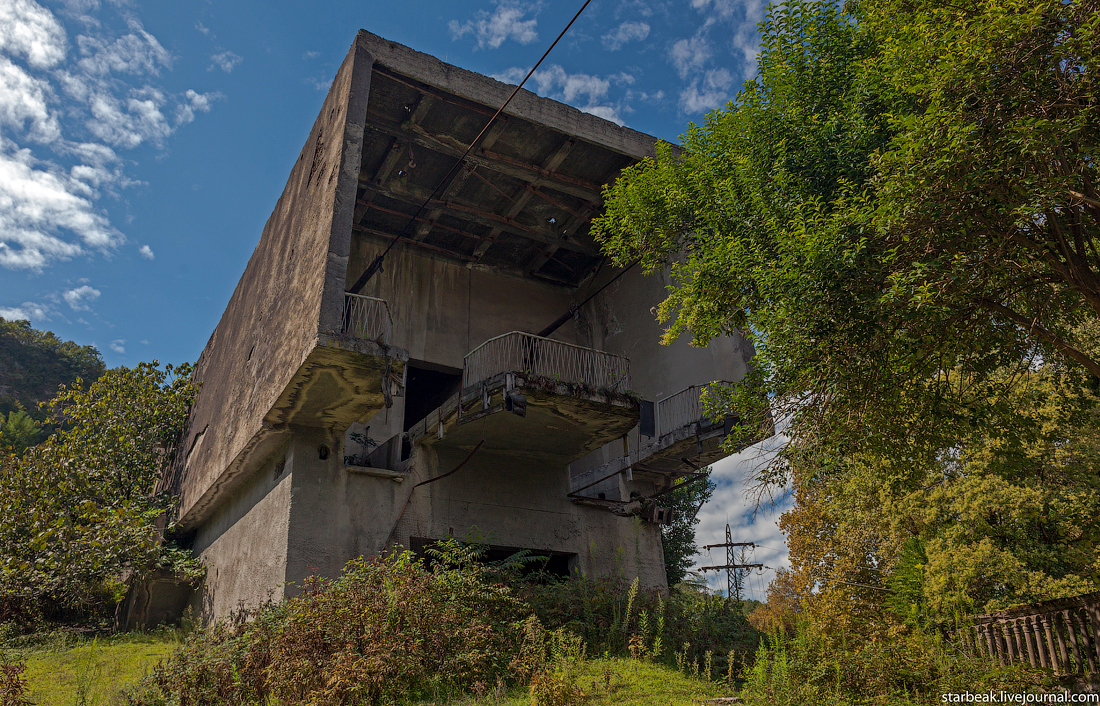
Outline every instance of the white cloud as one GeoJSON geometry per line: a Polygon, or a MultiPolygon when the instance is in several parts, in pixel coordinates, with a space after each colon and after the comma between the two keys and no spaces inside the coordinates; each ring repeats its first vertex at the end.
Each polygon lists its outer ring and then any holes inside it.
{"type": "MultiPolygon", "coordinates": [[[[624,125],[620,115],[622,107],[609,101],[607,95],[612,84],[631,84],[634,80],[633,76],[623,73],[602,77],[581,73],[569,74],[561,65],[551,65],[546,68],[535,72],[531,79],[538,94],[573,105],[581,110],[621,125],[624,125]]],[[[517,83],[527,74],[525,69],[514,67],[491,77],[506,83],[517,83]]]]}
{"type": "Polygon", "coordinates": [[[208,71],[212,71],[216,67],[227,73],[231,72],[233,68],[242,62],[244,58],[230,51],[224,51],[213,55],[210,58],[213,63],[208,67],[208,71]]]}
{"type": "Polygon", "coordinates": [[[166,104],[166,97],[160,90],[148,86],[132,91],[128,98],[121,99],[107,93],[98,93],[91,99],[90,108],[92,116],[85,124],[92,133],[111,146],[127,149],[132,149],[147,141],[159,146],[173,131],[160,109],[166,104]]]}
{"type": "Polygon", "coordinates": [[[183,94],[168,93],[153,82],[161,70],[172,67],[173,57],[133,16],[125,0],[114,0],[103,7],[122,7],[114,18],[91,16],[101,8],[96,0],[63,0],[65,8],[56,15],[33,0],[0,0],[0,171],[0,267],[39,270],[54,262],[115,248],[126,240],[96,203],[103,195],[119,196],[119,190],[140,183],[128,178],[116,150],[131,149],[147,143],[161,148],[168,137],[201,112],[208,112],[217,95],[190,90],[183,94]],[[59,18],[80,24],[82,32],[72,41],[78,51],[70,53],[68,34],[59,18]]]}
{"type": "Polygon", "coordinates": [[[46,321],[50,319],[53,313],[52,309],[47,305],[40,304],[32,302],[24,302],[21,306],[13,307],[0,307],[0,317],[10,321],[15,320],[46,321]]]}
{"type": "Polygon", "coordinates": [[[451,20],[448,25],[453,39],[458,39],[468,34],[472,34],[477,38],[478,48],[499,48],[506,40],[511,39],[521,44],[528,44],[538,39],[538,35],[536,31],[537,19],[533,17],[527,21],[523,19],[529,12],[538,13],[539,4],[525,4],[511,0],[498,0],[496,9],[491,14],[483,10],[479,11],[475,19],[461,23],[456,20],[451,20]]]}
{"type": "MultiPolygon", "coordinates": [[[[785,498],[774,507],[762,508],[757,513],[754,500],[745,496],[752,483],[753,469],[772,458],[776,445],[784,443],[785,437],[777,436],[712,465],[712,478],[717,486],[711,500],[701,508],[698,516],[700,520],[696,530],[696,544],[701,547],[725,542],[725,524],[730,524],[733,542],[752,542],[757,545],[749,554],[749,563],[761,563],[773,569],[790,567],[786,538],[776,523],[780,514],[791,507],[790,498],[785,498]]],[[[766,589],[774,575],[774,571],[754,572],[745,584],[747,598],[765,599],[766,589]]],[[[725,548],[700,553],[696,556],[695,567],[725,564],[725,548]]],[[[725,571],[708,572],[708,585],[724,592],[727,584],[725,571]]]]}
{"type": "Polygon", "coordinates": [[[680,108],[685,113],[694,114],[708,111],[726,104],[731,98],[729,91],[733,83],[733,77],[727,69],[721,68],[707,71],[703,77],[694,79],[688,87],[681,92],[680,101],[680,108]]]}
{"type": "Polygon", "coordinates": [[[83,285],[75,289],[69,290],[63,293],[62,297],[69,306],[75,311],[86,311],[90,310],[89,303],[95,300],[101,295],[100,291],[95,289],[88,285],[83,285]]]}
{"type": "Polygon", "coordinates": [[[118,354],[125,354],[125,350],[124,345],[127,341],[124,339],[117,339],[112,341],[108,344],[108,348],[114,352],[118,354]]]}
{"type": "Polygon", "coordinates": [[[211,30],[203,25],[201,22],[196,21],[195,25],[195,29],[204,35],[208,37],[213,38],[214,36],[211,30]]]}
{"type": "Polygon", "coordinates": [[[303,60],[308,60],[313,59],[320,55],[318,51],[308,51],[302,54],[303,60]]]}
{"type": "Polygon", "coordinates": [[[712,54],[712,48],[706,39],[698,35],[688,39],[681,39],[673,44],[669,53],[669,59],[676,69],[681,78],[686,78],[691,71],[699,69],[703,67],[712,54]]]}
{"type": "Polygon", "coordinates": [[[0,55],[0,125],[21,131],[29,121],[30,126],[26,133],[27,139],[41,143],[55,141],[62,135],[57,117],[47,108],[47,96],[52,92],[48,81],[33,77],[25,70],[4,57],[0,55]]]}
{"type": "Polygon", "coordinates": [[[145,31],[136,20],[131,20],[130,25],[132,32],[109,42],[103,38],[84,35],[77,36],[77,44],[83,57],[78,63],[79,68],[86,74],[94,76],[104,76],[117,73],[125,73],[137,75],[158,75],[160,67],[169,67],[173,61],[170,53],[161,46],[154,36],[145,31]]]}
{"type": "Polygon", "coordinates": [[[212,101],[222,97],[220,93],[209,93],[201,94],[189,88],[184,94],[188,102],[177,105],[176,118],[177,125],[187,124],[194,120],[196,111],[203,112],[210,112],[212,101]]]}
{"type": "Polygon", "coordinates": [[[25,58],[32,67],[45,69],[55,66],[64,59],[67,45],[67,38],[64,28],[48,10],[32,0],[0,0],[0,25],[3,29],[0,33],[0,52],[25,58]]]}
{"type": "Polygon", "coordinates": [[[634,21],[629,21],[621,24],[614,30],[602,36],[601,38],[604,48],[613,51],[619,50],[626,44],[632,41],[640,41],[646,39],[650,32],[650,25],[644,22],[634,21]]]}
{"type": "Polygon", "coordinates": [[[145,258],[151,260],[155,259],[155,255],[151,248],[147,244],[141,246],[139,250],[140,255],[145,258]]]}
{"type": "Polygon", "coordinates": [[[83,186],[58,169],[55,165],[40,163],[27,149],[18,149],[14,143],[0,139],[0,266],[16,269],[40,270],[50,261],[71,258],[86,252],[82,244],[62,238],[61,231],[69,231],[86,246],[104,251],[123,242],[124,238],[94,206],[90,200],[78,194],[83,186]]]}

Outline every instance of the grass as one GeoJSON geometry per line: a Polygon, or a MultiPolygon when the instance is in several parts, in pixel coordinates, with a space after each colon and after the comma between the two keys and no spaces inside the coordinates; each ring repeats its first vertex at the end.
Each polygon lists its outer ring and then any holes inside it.
{"type": "Polygon", "coordinates": [[[124,688],[134,683],[161,659],[171,654],[180,644],[177,635],[170,631],[160,631],[153,633],[136,633],[90,639],[75,638],[63,633],[55,633],[35,645],[15,651],[26,662],[27,668],[24,674],[29,686],[27,696],[37,706],[113,706],[124,703],[121,693],[124,688]]]}
{"type": "MultiPolygon", "coordinates": [[[[693,678],[664,665],[625,658],[596,658],[573,663],[558,669],[557,675],[571,681],[585,693],[584,706],[697,706],[712,699],[731,696],[733,691],[720,682],[693,678]]],[[[480,697],[473,696],[451,701],[423,701],[417,706],[531,706],[531,697],[527,689],[502,690],[487,688],[480,697]]]]}

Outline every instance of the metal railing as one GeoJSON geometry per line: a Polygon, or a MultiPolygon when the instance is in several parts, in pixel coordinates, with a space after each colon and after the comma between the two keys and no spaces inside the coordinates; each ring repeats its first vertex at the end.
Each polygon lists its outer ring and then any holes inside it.
{"type": "Polygon", "coordinates": [[[346,292],[343,314],[342,331],[354,337],[388,343],[391,339],[392,327],[392,321],[386,300],[346,292]]]}
{"type": "Polygon", "coordinates": [[[678,429],[700,421],[709,420],[705,413],[701,400],[703,390],[711,386],[728,385],[733,384],[726,381],[717,381],[698,385],[692,385],[679,392],[657,401],[655,425],[657,438],[678,429]]]}
{"type": "Polygon", "coordinates": [[[511,332],[490,339],[469,353],[464,359],[463,387],[468,387],[502,372],[514,372],[551,378],[565,383],[580,384],[591,389],[623,393],[630,389],[629,362],[626,357],[566,343],[521,332],[511,332]]]}

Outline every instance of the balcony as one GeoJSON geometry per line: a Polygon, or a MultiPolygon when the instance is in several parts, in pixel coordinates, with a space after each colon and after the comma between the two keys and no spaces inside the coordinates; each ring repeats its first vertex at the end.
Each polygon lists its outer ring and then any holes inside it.
{"type": "MultiPolygon", "coordinates": [[[[617,490],[612,488],[618,481],[607,483],[622,473],[629,482],[637,476],[662,486],[678,476],[690,475],[698,468],[711,464],[729,455],[722,445],[725,438],[740,420],[734,413],[716,422],[705,413],[703,401],[704,393],[708,388],[733,385],[727,381],[715,381],[699,385],[693,385],[654,402],[653,430],[643,429],[639,445],[633,452],[574,476],[571,480],[572,497],[594,499],[599,492],[616,494],[617,490]]],[[[774,433],[769,422],[760,432],[742,443],[743,448],[774,433]]]]}
{"type": "Polygon", "coordinates": [[[318,345],[312,349],[265,419],[268,424],[294,424],[304,426],[342,429],[357,421],[368,419],[377,411],[391,404],[393,396],[400,394],[407,352],[391,346],[392,321],[387,302],[381,299],[345,293],[341,329],[337,332],[318,335],[318,345]]]}
{"type": "Polygon", "coordinates": [[[373,341],[384,344],[391,341],[392,327],[392,319],[387,302],[385,300],[367,296],[345,293],[345,298],[341,332],[353,338],[373,341]]]}
{"type": "Polygon", "coordinates": [[[486,447],[522,454],[549,454],[574,459],[625,434],[638,423],[639,401],[630,391],[629,361],[625,357],[521,332],[510,332],[487,341],[464,357],[462,390],[408,431],[411,443],[443,444],[462,448],[475,446],[484,439],[486,447]]]}

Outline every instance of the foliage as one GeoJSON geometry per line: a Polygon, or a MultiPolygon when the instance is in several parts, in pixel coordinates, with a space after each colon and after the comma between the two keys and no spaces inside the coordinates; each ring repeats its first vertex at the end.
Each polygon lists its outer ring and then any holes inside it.
{"type": "Polygon", "coordinates": [[[666,597],[660,591],[642,589],[621,579],[575,576],[568,580],[552,583],[528,585],[521,593],[543,625],[552,630],[565,629],[583,638],[589,654],[604,654],[625,656],[632,651],[669,666],[677,665],[677,652],[681,662],[702,663],[708,651],[713,657],[713,667],[718,674],[727,670],[730,652],[739,656],[752,651],[761,633],[752,628],[733,602],[680,585],[666,597]]]}
{"type": "Polygon", "coordinates": [[[671,338],[689,330],[698,344],[733,331],[748,331],[757,349],[754,371],[720,403],[746,420],[741,435],[750,435],[770,404],[791,442],[758,475],[758,491],[793,488],[797,504],[784,518],[793,564],[791,579],[813,626],[834,636],[873,638],[894,633],[900,619],[883,608],[887,594],[910,623],[926,611],[933,619],[1096,589],[1098,579],[1095,385],[1100,372],[1100,249],[1100,196],[1096,191],[1100,103],[1095,99],[1099,18],[1096,0],[1001,0],[949,5],[928,0],[859,0],[844,5],[793,1],[771,8],[762,24],[759,71],[733,104],[687,129],[682,154],[667,146],[623,175],[606,193],[607,212],[593,227],[604,247],[620,265],[638,257],[650,271],[670,265],[674,288],[660,309],[671,338]],[[927,564],[902,551],[912,539],[924,548],[927,564]]]}
{"type": "Polygon", "coordinates": [[[119,601],[124,591],[123,570],[139,573],[161,559],[163,548],[153,522],[170,507],[171,496],[153,492],[156,480],[171,459],[176,439],[187,414],[194,391],[187,366],[161,368],[155,363],[142,363],[138,367],[113,369],[86,388],[79,380],[70,388],[63,388],[49,405],[49,422],[60,431],[20,457],[0,457],[0,611],[26,616],[38,607],[59,611],[104,609],[119,601]]]}
{"type": "Polygon", "coordinates": [[[771,9],[763,22],[758,74],[729,109],[712,112],[703,126],[688,126],[682,156],[667,148],[625,173],[607,193],[608,212],[594,224],[598,238],[619,264],[639,257],[651,271],[683,251],[671,270],[676,286],[660,312],[673,320],[669,337],[690,329],[698,343],[735,330],[749,330],[758,353],[755,373],[728,402],[758,413],[765,398],[785,417],[792,443],[761,481],[785,482],[784,464],[809,454],[820,465],[824,456],[892,445],[897,458],[938,429],[935,421],[983,403],[939,374],[957,369],[965,380],[980,380],[1039,351],[1054,364],[1080,365],[1098,375],[1100,366],[1084,349],[1078,326],[1100,312],[1099,198],[1095,192],[1097,132],[1095,2],[997,0],[958,7],[935,2],[868,1],[849,4],[851,16],[829,3],[791,2],[771,9]]]}
{"type": "Polygon", "coordinates": [[[779,632],[785,635],[794,635],[801,606],[802,597],[794,576],[790,570],[780,567],[768,588],[766,602],[758,606],[747,615],[749,623],[757,630],[765,634],[779,632]]]}
{"type": "Polygon", "coordinates": [[[1016,693],[1047,691],[1054,684],[1050,673],[1018,662],[1005,667],[942,641],[939,635],[916,631],[893,639],[853,645],[821,638],[802,621],[794,635],[774,633],[769,641],[762,641],[740,695],[746,704],[764,706],[806,704],[942,704],[943,694],[968,692],[982,694],[990,691],[1016,693]]]}
{"type": "Polygon", "coordinates": [[[0,453],[9,452],[20,456],[28,448],[39,442],[41,438],[40,429],[31,416],[21,409],[16,409],[8,412],[6,421],[0,414],[0,453]]]}
{"type": "Polygon", "coordinates": [[[695,529],[699,521],[697,515],[700,508],[712,496],[716,486],[710,479],[711,468],[707,467],[701,471],[706,473],[706,477],[688,484],[681,482],[679,487],[664,497],[664,502],[672,513],[672,521],[667,525],[661,526],[662,544],[667,582],[667,586],[674,586],[684,579],[694,562],[694,557],[699,551],[695,541],[695,529]]]}
{"type": "Polygon", "coordinates": [[[267,604],[216,624],[212,630],[195,634],[176,656],[155,670],[139,703],[156,703],[154,696],[173,697],[187,704],[241,704],[273,698],[287,704],[388,703],[418,698],[431,698],[495,683],[498,678],[507,684],[526,683],[544,659],[524,643],[539,643],[540,628],[526,619],[528,610],[505,585],[493,582],[485,567],[463,556],[463,549],[453,541],[436,550],[445,554],[430,570],[408,551],[369,561],[351,561],[339,579],[308,578],[301,594],[278,604],[267,604]],[[445,561],[448,552],[457,560],[445,561]]]}
{"type": "Polygon", "coordinates": [[[34,330],[26,320],[6,320],[0,317],[0,417],[22,409],[40,423],[46,416],[45,412],[39,412],[38,404],[56,395],[59,385],[70,385],[77,380],[94,381],[106,370],[97,350],[91,346],[80,346],[72,342],[61,340],[51,332],[34,330]]]}

